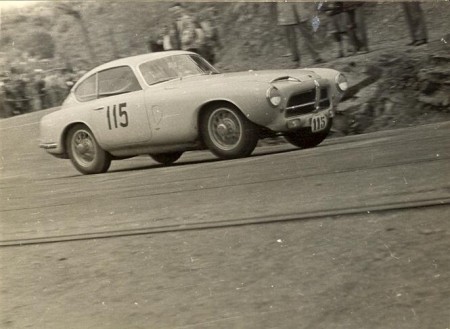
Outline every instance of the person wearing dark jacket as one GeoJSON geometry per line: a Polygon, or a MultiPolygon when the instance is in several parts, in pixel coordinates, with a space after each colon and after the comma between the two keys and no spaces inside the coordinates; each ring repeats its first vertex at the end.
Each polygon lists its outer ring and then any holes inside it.
{"type": "Polygon", "coordinates": [[[293,61],[297,67],[300,65],[300,53],[298,49],[296,29],[299,30],[304,40],[304,44],[313,58],[314,63],[322,63],[323,61],[318,52],[316,51],[313,36],[310,32],[308,24],[313,16],[313,10],[315,14],[315,3],[304,3],[300,2],[294,3],[287,3],[277,2],[277,21],[279,26],[284,26],[288,43],[293,61]]]}
{"type": "Polygon", "coordinates": [[[428,42],[426,25],[424,15],[421,6],[419,2],[412,1],[410,2],[404,2],[402,3],[405,13],[406,19],[409,29],[411,37],[411,42],[407,45],[419,46],[427,43],[428,42]]]}

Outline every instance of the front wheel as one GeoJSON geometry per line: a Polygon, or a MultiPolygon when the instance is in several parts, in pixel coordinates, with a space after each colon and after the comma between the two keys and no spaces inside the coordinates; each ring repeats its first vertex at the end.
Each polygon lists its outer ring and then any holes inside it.
{"type": "Polygon", "coordinates": [[[77,170],[83,174],[94,174],[103,173],[107,171],[111,163],[111,156],[99,146],[93,134],[89,128],[82,124],[78,124],[71,128],[67,136],[66,142],[67,152],[72,163],[77,170]]]}
{"type": "Polygon", "coordinates": [[[249,156],[255,148],[259,138],[258,133],[258,128],[251,122],[235,107],[229,104],[223,104],[210,108],[202,117],[200,126],[204,142],[209,149],[218,157],[228,159],[244,157],[249,156]]]}
{"type": "Polygon", "coordinates": [[[171,152],[171,153],[151,154],[150,155],[151,158],[157,162],[162,164],[165,165],[169,165],[173,163],[179,159],[183,153],[184,152],[171,152]]]}
{"type": "Polygon", "coordinates": [[[324,130],[316,133],[312,133],[311,128],[305,128],[286,134],[285,137],[288,142],[298,147],[303,148],[311,148],[316,146],[320,144],[328,135],[332,125],[332,119],[329,119],[328,123],[324,130]]]}

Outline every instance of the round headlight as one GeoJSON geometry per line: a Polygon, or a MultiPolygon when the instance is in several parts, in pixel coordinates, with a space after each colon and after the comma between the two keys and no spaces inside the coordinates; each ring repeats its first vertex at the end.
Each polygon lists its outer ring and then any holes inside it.
{"type": "Polygon", "coordinates": [[[277,88],[272,86],[267,91],[266,95],[269,102],[272,106],[277,106],[281,104],[282,97],[280,92],[277,88]]]}
{"type": "Polygon", "coordinates": [[[347,79],[343,74],[338,74],[336,77],[335,81],[339,91],[341,92],[345,92],[348,88],[348,84],[347,79]]]}

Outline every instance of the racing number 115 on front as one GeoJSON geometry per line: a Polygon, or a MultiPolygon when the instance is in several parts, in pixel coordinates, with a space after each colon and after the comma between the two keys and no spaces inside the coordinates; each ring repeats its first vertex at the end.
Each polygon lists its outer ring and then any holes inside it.
{"type": "Polygon", "coordinates": [[[123,109],[127,107],[127,103],[119,103],[121,104],[110,106],[108,104],[106,113],[108,124],[109,130],[112,130],[114,128],[123,127],[127,127],[129,123],[127,110],[123,109]]]}
{"type": "Polygon", "coordinates": [[[316,132],[324,130],[327,125],[328,121],[326,116],[323,114],[319,114],[314,116],[313,116],[311,120],[311,128],[312,132],[316,132]]]}

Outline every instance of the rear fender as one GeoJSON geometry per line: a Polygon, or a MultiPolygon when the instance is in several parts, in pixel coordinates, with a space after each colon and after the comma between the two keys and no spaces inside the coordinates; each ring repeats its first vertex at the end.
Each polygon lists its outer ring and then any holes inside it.
{"type": "MultiPolygon", "coordinates": [[[[85,126],[91,130],[95,138],[95,130],[92,129],[86,122],[82,121],[74,121],[76,122],[72,122],[65,127],[60,137],[60,143],[62,150],[62,155],[66,158],[68,158],[68,155],[66,145],[67,138],[69,133],[70,129],[76,125],[81,124],[85,126]]],[[[97,138],[96,139],[100,146],[101,147],[103,148],[103,145],[99,142],[97,138]]]]}

